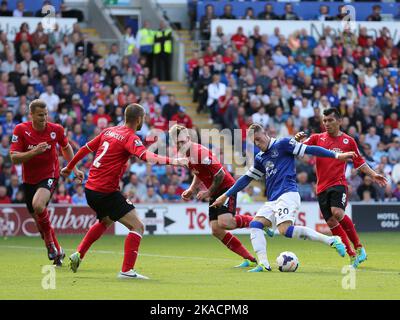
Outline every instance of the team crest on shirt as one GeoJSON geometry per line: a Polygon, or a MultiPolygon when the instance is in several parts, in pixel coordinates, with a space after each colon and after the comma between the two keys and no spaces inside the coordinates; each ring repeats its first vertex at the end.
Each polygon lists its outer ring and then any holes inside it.
{"type": "Polygon", "coordinates": [[[12,143],[14,143],[18,142],[18,136],[17,135],[13,135],[12,138],[12,143]]]}
{"type": "Polygon", "coordinates": [[[143,146],[143,145],[142,141],[138,140],[136,140],[134,141],[135,145],[135,146],[140,147],[138,146],[143,146]]]}
{"type": "Polygon", "coordinates": [[[349,142],[350,141],[346,138],[342,140],[344,141],[343,142],[344,144],[348,144],[349,142]]]}
{"type": "Polygon", "coordinates": [[[55,132],[51,132],[50,135],[51,139],[54,139],[52,140],[56,139],[56,133],[55,132]]]}
{"type": "Polygon", "coordinates": [[[208,157],[207,157],[202,160],[202,164],[208,165],[211,164],[212,160],[208,157]]]}
{"type": "Polygon", "coordinates": [[[277,149],[273,149],[271,152],[271,157],[273,158],[277,158],[279,155],[279,153],[277,149]]]}
{"type": "Polygon", "coordinates": [[[289,142],[290,145],[296,145],[297,141],[293,138],[291,138],[289,142]]]}

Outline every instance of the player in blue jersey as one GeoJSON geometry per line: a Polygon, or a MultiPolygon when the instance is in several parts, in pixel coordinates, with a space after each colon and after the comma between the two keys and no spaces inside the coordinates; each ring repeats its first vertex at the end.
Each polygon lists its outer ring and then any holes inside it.
{"type": "Polygon", "coordinates": [[[251,230],[251,241],[258,258],[258,266],[248,271],[253,272],[272,271],[267,257],[266,240],[264,234],[264,228],[277,228],[281,234],[289,238],[308,239],[324,243],[336,249],[340,256],[345,257],[345,247],[340,238],[336,236],[327,236],[303,226],[294,226],[295,218],[300,208],[300,198],[296,181],[295,156],[313,155],[319,157],[330,157],[345,161],[356,157],[355,152],[336,153],[324,148],[315,146],[308,146],[298,142],[294,139],[286,138],[278,140],[270,137],[264,132],[263,127],[257,124],[252,124],[249,128],[249,135],[253,140],[255,145],[261,150],[255,157],[254,165],[226,192],[217,199],[211,206],[222,206],[229,197],[245,188],[253,179],[259,180],[264,175],[268,200],[263,207],[259,209],[255,217],[249,226],[251,230]]]}

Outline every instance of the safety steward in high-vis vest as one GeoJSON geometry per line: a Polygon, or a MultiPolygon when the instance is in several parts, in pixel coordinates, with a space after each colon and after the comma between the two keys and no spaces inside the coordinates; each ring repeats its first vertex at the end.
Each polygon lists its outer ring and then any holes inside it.
{"type": "Polygon", "coordinates": [[[172,48],[172,29],[168,28],[164,22],[161,22],[159,30],[155,32],[154,41],[153,53],[155,61],[156,67],[156,74],[160,80],[171,80],[172,48]]]}
{"type": "Polygon", "coordinates": [[[154,37],[155,31],[149,28],[149,22],[145,20],[143,27],[138,32],[140,51],[143,54],[151,54],[153,50],[154,41],[154,37]]]}

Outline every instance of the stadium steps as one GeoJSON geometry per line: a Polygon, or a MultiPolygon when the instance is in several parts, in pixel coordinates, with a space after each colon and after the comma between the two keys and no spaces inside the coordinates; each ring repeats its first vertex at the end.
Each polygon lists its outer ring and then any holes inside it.
{"type": "Polygon", "coordinates": [[[87,38],[89,41],[93,41],[96,45],[98,52],[101,56],[105,57],[109,52],[110,43],[103,42],[100,36],[95,28],[81,28],[81,32],[87,35],[87,38]]]}

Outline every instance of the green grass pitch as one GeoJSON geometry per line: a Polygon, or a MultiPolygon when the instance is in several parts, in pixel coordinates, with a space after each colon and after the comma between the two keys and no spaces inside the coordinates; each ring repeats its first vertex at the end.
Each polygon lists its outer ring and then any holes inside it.
{"type": "MultiPolygon", "coordinates": [[[[268,249],[269,259],[273,267],[273,272],[249,274],[245,270],[232,268],[242,260],[227,249],[218,241],[210,236],[145,236],[142,242],[136,267],[138,272],[152,278],[148,281],[120,280],[116,278],[122,262],[124,237],[105,236],[94,244],[76,274],[72,273],[66,265],[56,270],[56,289],[44,290],[41,285],[43,276],[41,266],[49,264],[41,239],[22,237],[0,239],[0,299],[148,299],[152,300],[173,299],[236,299],[240,300],[255,299],[400,299],[400,233],[364,233],[360,235],[369,255],[368,259],[356,272],[355,289],[342,289],[343,274],[341,268],[349,263],[348,258],[341,258],[334,250],[322,244],[299,240],[291,240],[281,237],[268,239],[268,249]],[[301,262],[299,268],[295,273],[282,273],[277,270],[275,259],[281,251],[294,251],[301,262]]],[[[61,236],[60,241],[69,256],[83,236],[61,236]]],[[[248,236],[239,236],[243,243],[251,250],[251,245],[248,236]]]]}

